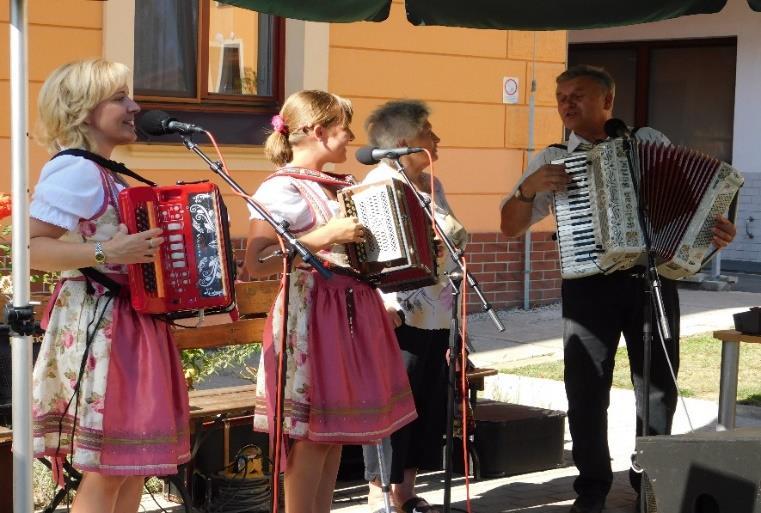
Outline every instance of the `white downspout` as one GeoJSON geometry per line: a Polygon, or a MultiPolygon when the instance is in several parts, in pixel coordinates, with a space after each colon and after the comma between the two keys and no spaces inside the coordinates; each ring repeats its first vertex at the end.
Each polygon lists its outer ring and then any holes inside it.
{"type": "MultiPolygon", "coordinates": [[[[532,73],[529,100],[528,128],[527,163],[531,160],[535,151],[534,132],[535,106],[536,84],[535,76],[536,66],[536,32],[534,32],[533,37],[532,66],[532,73]]],[[[531,229],[529,226],[524,235],[524,285],[523,306],[524,310],[530,309],[531,277],[531,229]]]]}

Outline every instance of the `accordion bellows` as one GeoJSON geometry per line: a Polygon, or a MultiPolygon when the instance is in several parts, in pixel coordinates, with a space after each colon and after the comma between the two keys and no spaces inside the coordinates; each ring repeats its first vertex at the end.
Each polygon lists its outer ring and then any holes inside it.
{"type": "Polygon", "coordinates": [[[645,252],[643,228],[649,236],[660,274],[667,278],[678,279],[699,271],[711,246],[716,215],[727,212],[744,180],[740,173],[730,165],[695,151],[680,147],[647,142],[637,142],[636,149],[640,170],[633,175],[640,189],[638,195],[621,138],[599,144],[588,153],[579,153],[551,163],[564,165],[571,178],[568,190],[554,194],[554,205],[558,229],[558,239],[562,278],[576,278],[630,268],[640,262],[645,252]],[[638,210],[641,204],[647,213],[647,227],[641,227],[638,210]]]}

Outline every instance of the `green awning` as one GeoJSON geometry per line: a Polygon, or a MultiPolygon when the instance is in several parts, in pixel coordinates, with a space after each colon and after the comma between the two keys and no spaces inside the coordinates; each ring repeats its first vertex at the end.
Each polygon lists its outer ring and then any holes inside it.
{"type": "MultiPolygon", "coordinates": [[[[539,30],[596,28],[644,23],[696,14],[707,14],[719,12],[726,5],[726,0],[487,0],[406,0],[407,19],[414,25],[433,25],[481,28],[539,30]]],[[[225,3],[280,16],[312,21],[332,22],[383,21],[388,17],[391,0],[220,0],[225,3]]],[[[761,0],[748,0],[750,7],[761,12],[761,0]]]]}
{"type": "Polygon", "coordinates": [[[340,23],[362,21],[373,21],[378,22],[387,19],[390,9],[391,0],[224,0],[220,3],[229,4],[263,13],[276,15],[281,17],[320,22],[336,22],[340,23]]]}

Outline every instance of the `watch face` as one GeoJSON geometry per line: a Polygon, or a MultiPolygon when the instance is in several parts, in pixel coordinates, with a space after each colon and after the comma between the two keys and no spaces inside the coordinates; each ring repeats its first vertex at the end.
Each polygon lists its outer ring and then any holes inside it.
{"type": "Polygon", "coordinates": [[[95,261],[99,264],[103,264],[106,260],[106,256],[102,249],[101,243],[97,243],[95,247],[95,261]]]}

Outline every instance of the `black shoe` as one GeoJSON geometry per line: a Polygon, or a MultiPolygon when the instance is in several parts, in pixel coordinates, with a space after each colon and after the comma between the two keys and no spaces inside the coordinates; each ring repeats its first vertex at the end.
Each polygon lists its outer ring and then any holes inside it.
{"type": "Polygon", "coordinates": [[[601,513],[605,504],[605,498],[603,497],[581,495],[575,500],[573,505],[569,511],[569,513],[601,513]]]}

